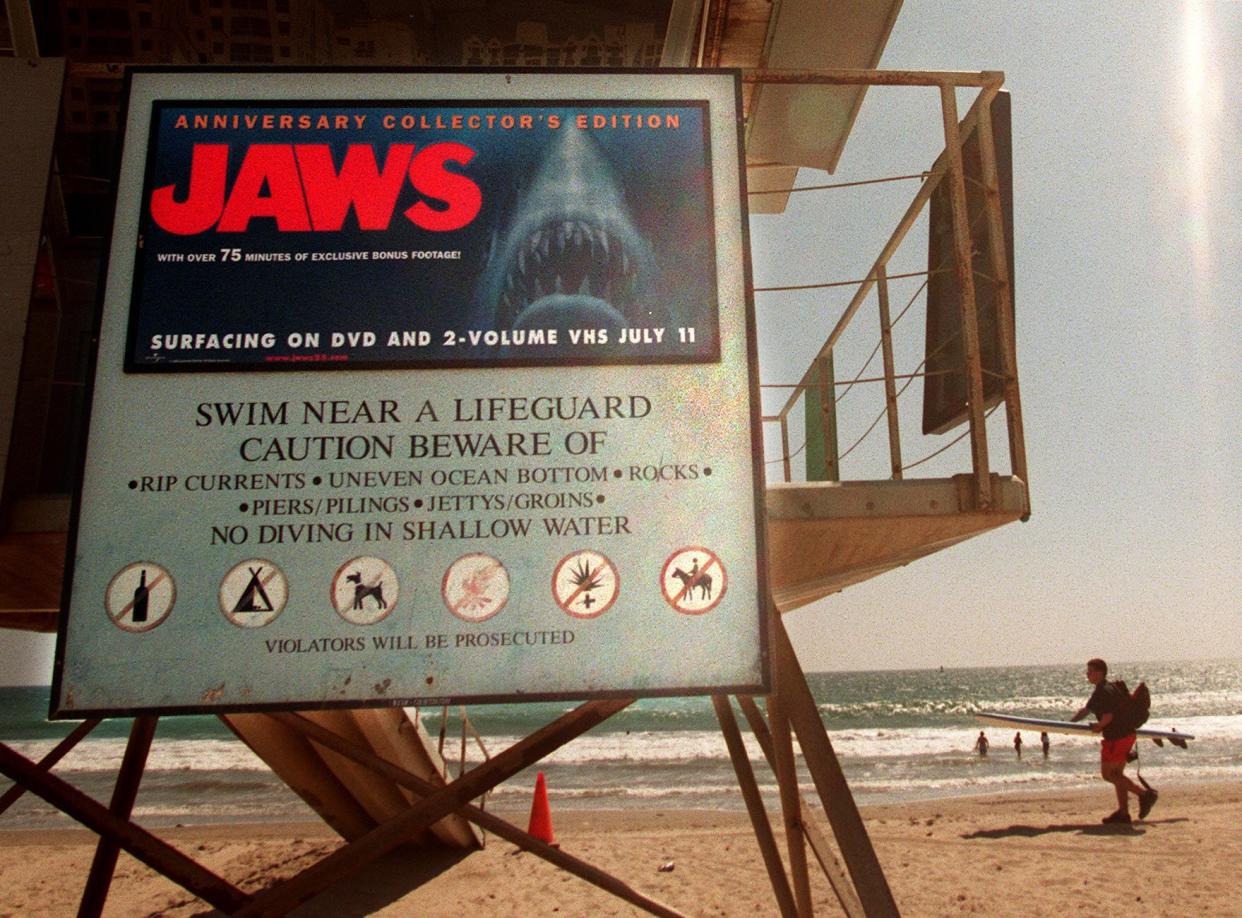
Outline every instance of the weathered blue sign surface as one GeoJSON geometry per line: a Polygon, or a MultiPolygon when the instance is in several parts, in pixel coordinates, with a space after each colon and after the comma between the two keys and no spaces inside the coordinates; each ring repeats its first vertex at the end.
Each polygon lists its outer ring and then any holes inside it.
{"type": "Polygon", "coordinates": [[[101,326],[84,480],[76,507],[69,599],[57,651],[54,713],[215,710],[755,690],[765,683],[761,494],[735,75],[727,73],[214,72],[141,70],[131,76],[127,131],[101,326]]]}

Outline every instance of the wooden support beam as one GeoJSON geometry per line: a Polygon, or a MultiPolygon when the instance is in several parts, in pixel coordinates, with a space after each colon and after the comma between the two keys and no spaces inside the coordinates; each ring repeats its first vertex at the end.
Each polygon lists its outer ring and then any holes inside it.
{"type": "Polygon", "coordinates": [[[347,840],[360,837],[375,827],[376,823],[366,812],[352,793],[324,763],[318,752],[301,735],[258,713],[219,714],[220,720],[265,763],[276,775],[335,831],[347,840]]]}
{"type": "Polygon", "coordinates": [[[955,89],[945,84],[941,89],[942,112],[947,159],[956,270],[960,297],[961,331],[965,364],[967,403],[974,481],[975,510],[989,510],[992,504],[977,311],[973,266],[973,249],[970,231],[961,146],[963,134],[959,129],[955,89]]]}
{"type": "Polygon", "coordinates": [[[786,417],[782,416],[780,419],[780,429],[782,456],[783,478],[785,482],[791,482],[791,459],[789,446],[788,425],[786,417]]]}
{"type": "Polygon", "coordinates": [[[15,57],[36,60],[40,57],[35,27],[30,4],[25,0],[8,0],[5,4],[9,29],[15,57]]]}
{"type": "MultiPolygon", "coordinates": [[[[102,718],[93,718],[81,722],[77,727],[38,762],[37,767],[41,770],[47,772],[101,722],[102,718]]],[[[19,783],[15,783],[0,799],[0,814],[4,813],[10,807],[26,792],[26,788],[19,783]]]]}
{"type": "Polygon", "coordinates": [[[862,85],[946,87],[983,87],[999,86],[1004,80],[1004,72],[992,71],[967,72],[957,71],[927,71],[848,69],[777,69],[745,68],[742,72],[742,83],[747,84],[823,85],[862,85]]]}
{"type": "MultiPolygon", "coordinates": [[[[482,828],[650,913],[668,918],[681,918],[681,913],[641,893],[619,879],[591,864],[537,839],[518,827],[472,804],[465,804],[457,811],[464,817],[482,828]]],[[[378,774],[421,795],[431,795],[440,790],[438,786],[422,779],[298,714],[290,713],[274,713],[269,715],[291,729],[300,731],[315,743],[331,749],[373,770],[378,774]]]]}
{"type": "Polygon", "coordinates": [[[773,691],[768,697],[768,709],[773,753],[771,763],[778,784],[790,872],[799,915],[808,917],[814,914],[801,816],[801,800],[798,789],[798,780],[790,727],[787,715],[782,706],[778,686],[781,675],[778,671],[773,673],[773,691]]]}
{"type": "Polygon", "coordinates": [[[0,772],[23,785],[46,801],[98,834],[113,838],[123,850],[221,911],[234,912],[250,899],[246,894],[139,826],[115,816],[105,807],[71,785],[0,743],[0,772]]]}
{"type": "Polygon", "coordinates": [[[815,364],[817,379],[804,390],[805,440],[804,455],[806,481],[841,481],[840,458],[838,439],[837,397],[835,389],[835,364],[833,352],[829,351],[816,358],[815,364]]]}
{"type": "Polygon", "coordinates": [[[729,0],[707,0],[707,13],[703,20],[704,30],[698,55],[699,66],[712,68],[720,66],[721,45],[728,16],[729,0]]]}
{"type": "MultiPolygon", "coordinates": [[[[848,918],[863,918],[864,912],[849,878],[820,827],[812,810],[802,799],[799,792],[802,828],[809,844],[848,918]]],[[[775,772],[772,737],[762,713],[753,698],[746,696],[738,696],[738,701],[748,722],[770,765],[775,772]]]]}
{"type": "Polygon", "coordinates": [[[716,695],[712,699],[744,800],[781,914],[785,918],[797,918],[797,908],[771,828],[737,724],[728,697],[716,695]]]}
{"type": "Polygon", "coordinates": [[[286,914],[289,910],[357,871],[360,867],[391,850],[442,818],[606,719],[631,703],[632,699],[587,702],[542,728],[413,806],[404,813],[389,820],[285,881],[257,895],[237,914],[249,916],[286,914]]]}
{"type": "MultiPolygon", "coordinates": [[[[109,811],[119,819],[128,821],[131,815],[158,720],[156,716],[139,716],[134,719],[115,785],[109,811]]],[[[78,918],[98,918],[102,913],[114,873],[120,847],[114,838],[101,834],[79,906],[78,918]]]]}
{"type": "Polygon", "coordinates": [[[776,617],[773,624],[773,667],[780,672],[779,684],[784,705],[800,744],[808,767],[865,913],[871,918],[896,917],[899,913],[819,714],[795,653],[780,618],[776,617]]]}
{"type": "Polygon", "coordinates": [[[877,282],[886,404],[886,414],[889,437],[891,477],[895,480],[900,480],[903,476],[894,355],[893,351],[887,269],[886,265],[880,264],[877,268],[877,282]]]}

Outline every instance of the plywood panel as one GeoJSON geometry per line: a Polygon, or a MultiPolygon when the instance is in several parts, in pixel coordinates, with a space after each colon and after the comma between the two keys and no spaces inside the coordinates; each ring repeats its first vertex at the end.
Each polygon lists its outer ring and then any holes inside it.
{"type": "Polygon", "coordinates": [[[0,628],[47,632],[55,632],[60,603],[66,545],[66,533],[13,533],[0,539],[0,628]]]}

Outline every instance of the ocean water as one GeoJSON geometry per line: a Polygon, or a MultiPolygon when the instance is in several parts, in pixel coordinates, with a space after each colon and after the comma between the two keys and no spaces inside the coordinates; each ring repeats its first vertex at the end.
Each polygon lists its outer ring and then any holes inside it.
{"type": "MultiPolygon", "coordinates": [[[[808,674],[808,681],[855,798],[862,805],[1000,792],[1033,792],[1098,785],[1098,745],[1090,739],[1053,735],[1050,758],[1042,758],[1037,732],[1025,732],[1022,761],[1013,754],[1013,731],[985,727],[993,748],[987,759],[971,752],[980,728],[971,713],[983,710],[1067,720],[1089,694],[1080,665],[1052,666],[808,674]]],[[[709,698],[643,699],[541,762],[554,808],[745,808],[709,698]]],[[[213,716],[162,717],[134,811],[138,821],[151,827],[209,822],[286,820],[313,817],[313,813],[213,716]]],[[[1242,779],[1242,661],[1118,664],[1114,672],[1132,685],[1145,679],[1154,697],[1149,726],[1178,729],[1198,737],[1187,750],[1141,742],[1141,771],[1153,785],[1242,779]]],[[[41,758],[74,724],[46,721],[47,688],[0,688],[0,740],[30,758],[41,758]]],[[[108,801],[131,721],[105,721],[57,766],[55,772],[101,801],[108,801]]],[[[575,705],[570,703],[471,706],[466,713],[492,755],[575,705]]],[[[70,825],[69,819],[28,793],[0,819],[0,830],[70,825]]],[[[489,809],[520,810],[529,806],[535,768],[502,784],[488,798],[489,809]]],[[[739,710],[737,714],[761,788],[774,808],[778,790],[739,710]]],[[[446,759],[454,776],[460,766],[461,724],[458,708],[451,708],[444,726],[446,759]]],[[[424,725],[434,738],[440,733],[442,709],[421,711],[424,725]]],[[[481,760],[482,754],[472,739],[467,748],[467,766],[481,760]]],[[[811,792],[810,776],[802,769],[799,781],[811,792]]]]}

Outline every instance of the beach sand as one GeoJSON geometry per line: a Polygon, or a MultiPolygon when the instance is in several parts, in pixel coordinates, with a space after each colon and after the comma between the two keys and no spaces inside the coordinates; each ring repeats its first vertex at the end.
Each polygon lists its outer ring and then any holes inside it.
{"type": "MultiPolygon", "coordinates": [[[[1091,791],[967,798],[864,808],[863,817],[900,910],[910,916],[960,914],[1047,916],[1067,914],[1218,915],[1242,913],[1236,866],[1242,862],[1242,784],[1224,783],[1161,788],[1161,800],[1147,821],[1122,828],[1098,824],[1113,802],[1111,789],[1101,782],[1091,791]]],[[[552,795],[553,828],[563,849],[608,870],[647,894],[689,915],[777,914],[777,908],[745,813],[649,810],[558,812],[552,795]]],[[[302,907],[296,914],[341,917],[354,915],[641,915],[633,907],[505,842],[489,836],[485,850],[468,854],[401,849],[302,907]]],[[[320,823],[188,827],[158,830],[157,834],[247,891],[257,890],[329,853],[340,841],[320,823]]],[[[58,916],[74,914],[94,849],[94,837],[81,829],[0,832],[0,916],[58,916]]],[[[210,908],[122,852],[105,916],[206,914],[210,908]]],[[[817,913],[840,914],[835,898],[812,858],[812,884],[817,913]]],[[[524,814],[511,813],[511,821],[524,825],[524,814]]]]}

